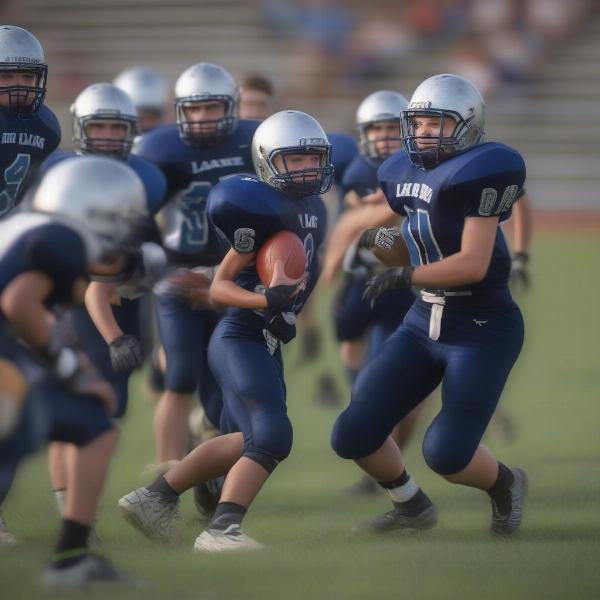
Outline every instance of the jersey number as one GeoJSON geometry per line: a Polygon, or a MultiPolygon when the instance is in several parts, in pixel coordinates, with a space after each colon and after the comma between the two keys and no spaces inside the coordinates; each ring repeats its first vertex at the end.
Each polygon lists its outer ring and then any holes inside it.
{"type": "Polygon", "coordinates": [[[17,196],[20,188],[29,171],[31,159],[29,154],[19,153],[11,164],[5,169],[4,173],[3,190],[0,194],[0,218],[6,215],[15,205],[17,196]]]}
{"type": "Polygon", "coordinates": [[[177,200],[183,219],[181,238],[181,250],[187,250],[194,249],[207,243],[209,233],[208,229],[207,206],[207,197],[212,185],[208,182],[193,182],[188,188],[180,193],[177,200]]]}
{"type": "Polygon", "coordinates": [[[427,264],[441,260],[443,256],[438,244],[434,237],[428,212],[422,209],[413,210],[405,205],[404,207],[407,217],[404,221],[402,227],[402,231],[403,237],[408,247],[411,259],[411,264],[416,265],[427,264]]]}

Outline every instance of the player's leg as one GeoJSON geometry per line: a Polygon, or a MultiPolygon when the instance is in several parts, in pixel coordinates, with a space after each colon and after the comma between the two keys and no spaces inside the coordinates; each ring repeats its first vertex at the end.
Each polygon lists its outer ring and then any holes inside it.
{"type": "Polygon", "coordinates": [[[341,457],[353,459],[365,472],[379,482],[380,486],[388,491],[394,506],[393,510],[365,524],[368,528],[378,531],[410,527],[423,529],[433,526],[438,518],[435,509],[427,497],[407,473],[400,450],[397,445],[389,436],[395,424],[413,410],[441,381],[442,367],[431,351],[423,333],[417,329],[404,325],[389,338],[381,350],[359,374],[349,407],[338,417],[332,433],[332,446],[341,457]]]}
{"type": "Polygon", "coordinates": [[[202,312],[193,310],[187,305],[173,298],[163,295],[157,297],[158,320],[161,340],[166,356],[165,390],[155,408],[154,425],[157,460],[160,465],[182,459],[188,447],[188,418],[193,396],[197,390],[199,378],[199,369],[204,351],[204,321],[202,312]]]}
{"type": "MultiPolygon", "coordinates": [[[[491,499],[493,508],[492,533],[506,536],[518,528],[521,521],[522,505],[527,483],[525,473],[520,469],[510,469],[494,457],[490,450],[480,444],[483,435],[495,410],[506,381],[522,347],[523,329],[520,314],[516,308],[499,314],[491,314],[486,322],[486,328],[475,328],[467,344],[458,344],[448,350],[447,364],[442,389],[442,408],[428,429],[423,442],[423,452],[428,465],[450,482],[478,488],[487,492],[491,499]]],[[[468,323],[458,323],[464,331],[468,331],[468,323]]]]}

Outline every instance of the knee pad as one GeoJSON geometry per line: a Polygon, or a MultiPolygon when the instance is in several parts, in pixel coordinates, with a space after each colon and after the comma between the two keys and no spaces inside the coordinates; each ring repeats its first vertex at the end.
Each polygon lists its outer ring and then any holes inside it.
{"type": "Polygon", "coordinates": [[[426,462],[430,469],[442,476],[455,474],[461,471],[468,465],[474,453],[465,450],[464,445],[458,444],[453,444],[454,440],[438,434],[430,428],[425,435],[422,446],[423,455],[426,462]]]}
{"type": "Polygon", "coordinates": [[[333,450],[342,458],[355,460],[370,455],[380,447],[381,443],[365,432],[356,419],[349,418],[346,413],[342,413],[335,422],[331,435],[330,443],[333,450]]]}
{"type": "Polygon", "coordinates": [[[270,474],[274,471],[275,467],[286,457],[279,459],[272,456],[268,454],[258,451],[253,450],[249,450],[244,452],[243,456],[249,459],[263,467],[270,474]]]}

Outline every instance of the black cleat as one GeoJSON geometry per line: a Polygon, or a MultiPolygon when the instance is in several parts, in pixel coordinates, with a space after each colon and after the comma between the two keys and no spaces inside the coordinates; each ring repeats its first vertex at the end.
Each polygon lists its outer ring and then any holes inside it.
{"type": "Polygon", "coordinates": [[[426,530],[436,526],[438,519],[437,510],[430,500],[423,491],[419,489],[415,496],[408,501],[403,503],[398,503],[394,502],[394,509],[358,525],[353,530],[369,531],[379,533],[402,529],[426,530]]]}
{"type": "Polygon", "coordinates": [[[86,587],[92,584],[123,584],[130,587],[143,587],[144,582],[130,575],[118,570],[104,557],[90,553],[72,566],[60,568],[54,563],[48,563],[43,572],[41,582],[46,589],[54,589],[61,588],[65,589],[86,587]]]}
{"type": "Polygon", "coordinates": [[[221,477],[216,479],[201,483],[193,488],[193,496],[195,507],[202,518],[211,518],[220,499],[221,491],[224,480],[225,478],[221,477]]]}
{"type": "Polygon", "coordinates": [[[523,504],[528,488],[528,479],[524,470],[519,468],[513,468],[511,471],[513,475],[513,482],[509,489],[511,497],[511,509],[509,513],[505,514],[500,513],[495,502],[492,499],[492,518],[490,530],[491,535],[498,537],[507,537],[513,534],[520,526],[522,519],[522,514],[523,504]]]}

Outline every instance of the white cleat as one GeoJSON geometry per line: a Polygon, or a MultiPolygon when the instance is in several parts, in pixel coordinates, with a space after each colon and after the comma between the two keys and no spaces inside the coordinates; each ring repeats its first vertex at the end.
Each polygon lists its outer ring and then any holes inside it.
{"type": "Polygon", "coordinates": [[[194,546],[194,551],[215,553],[248,550],[258,550],[264,548],[264,545],[245,535],[241,530],[239,524],[233,524],[228,526],[225,530],[220,530],[212,528],[207,528],[196,538],[194,546]]]}
{"type": "Polygon", "coordinates": [[[121,498],[118,503],[120,513],[126,521],[154,542],[166,544],[174,542],[178,539],[177,526],[180,516],[178,506],[180,501],[166,500],[162,494],[150,491],[146,488],[141,487],[121,498]]]}
{"type": "Polygon", "coordinates": [[[0,515],[0,547],[13,547],[17,545],[17,539],[15,535],[11,532],[9,530],[1,515],[0,515]]]}

